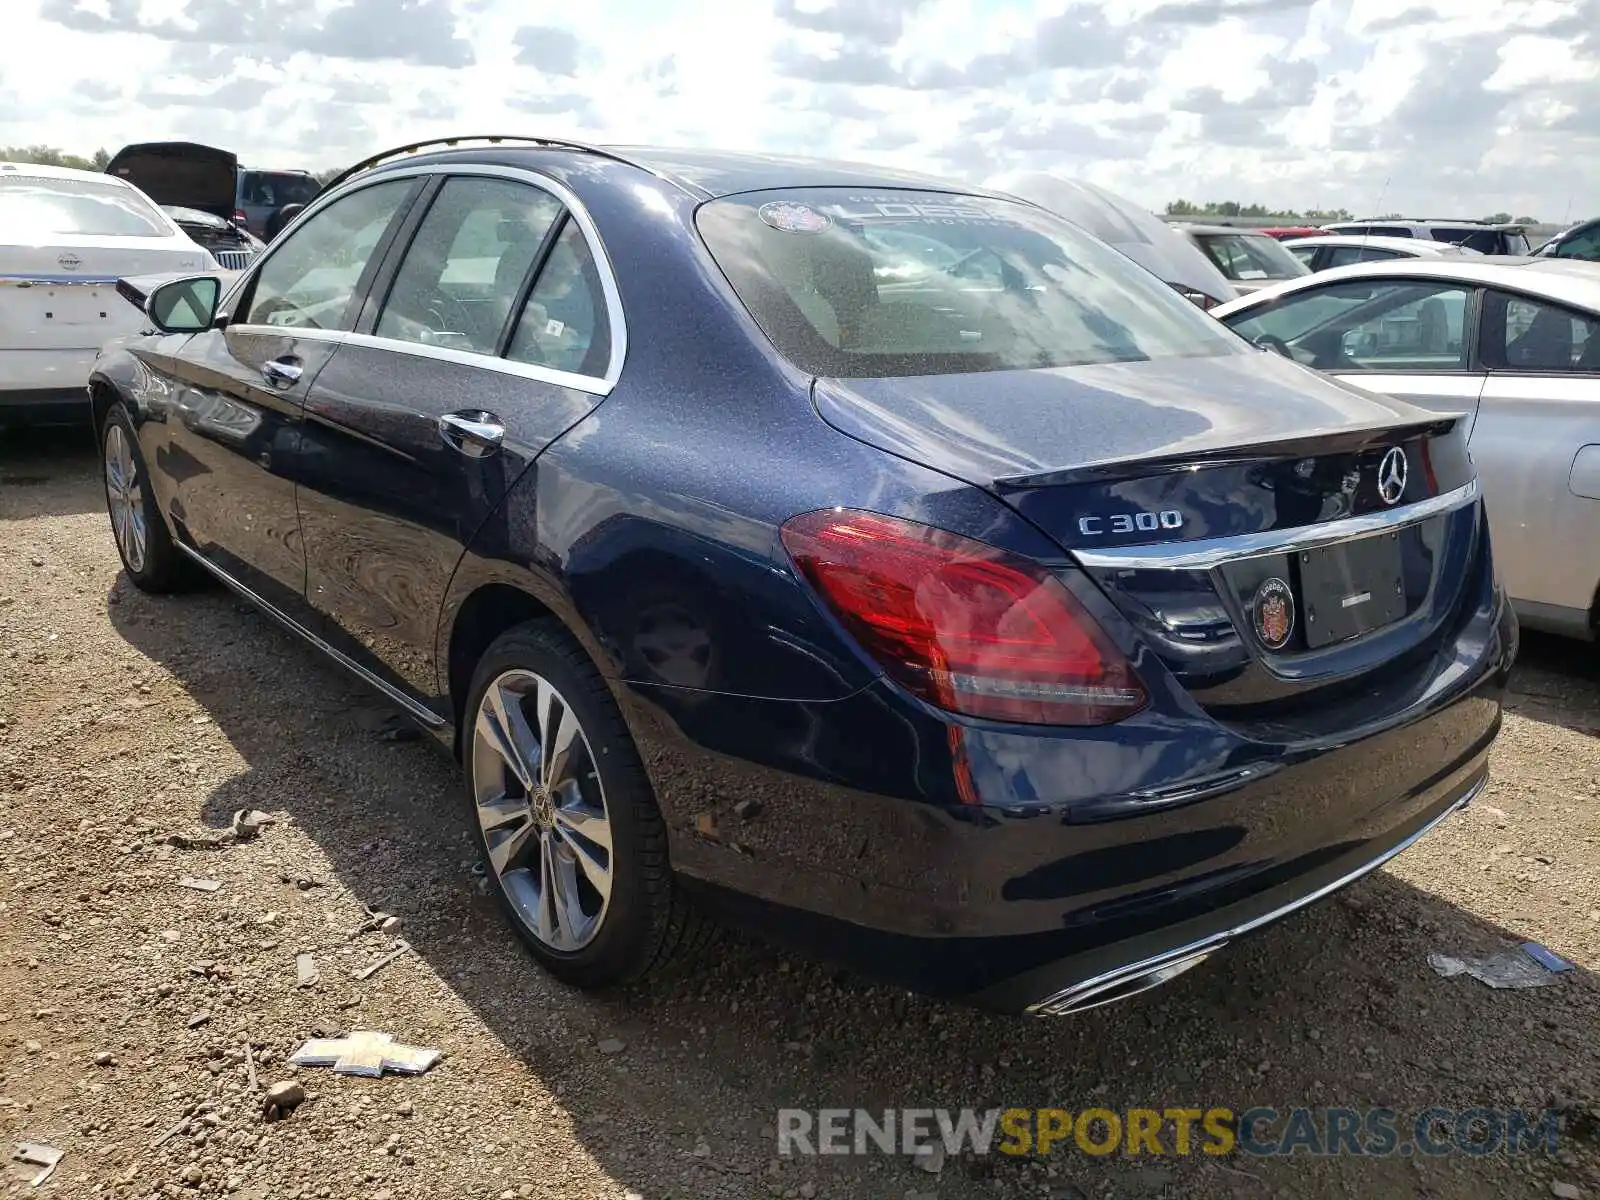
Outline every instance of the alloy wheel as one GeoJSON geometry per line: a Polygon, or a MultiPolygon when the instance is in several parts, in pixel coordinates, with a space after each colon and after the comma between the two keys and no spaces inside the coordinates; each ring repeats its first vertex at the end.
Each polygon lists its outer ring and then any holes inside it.
{"type": "Polygon", "coordinates": [[[104,461],[108,507],[115,539],[126,564],[131,571],[138,572],[144,567],[147,550],[147,532],[142,487],[131,442],[121,424],[110,422],[105,436],[104,461]]]}
{"type": "Polygon", "coordinates": [[[490,866],[519,921],[544,945],[560,953],[574,953],[592,942],[604,922],[612,890],[614,857],[612,831],[603,788],[588,741],[575,712],[549,681],[529,670],[515,669],[500,674],[485,689],[474,721],[471,766],[473,797],[490,866]]]}

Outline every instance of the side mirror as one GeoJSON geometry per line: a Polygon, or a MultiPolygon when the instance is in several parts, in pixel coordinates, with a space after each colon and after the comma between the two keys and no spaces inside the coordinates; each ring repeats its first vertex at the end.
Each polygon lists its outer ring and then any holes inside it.
{"type": "Polygon", "coordinates": [[[197,333],[211,328],[221,296],[221,281],[214,276],[192,276],[168,281],[155,288],[146,300],[145,312],[158,329],[167,333],[197,333]]]}

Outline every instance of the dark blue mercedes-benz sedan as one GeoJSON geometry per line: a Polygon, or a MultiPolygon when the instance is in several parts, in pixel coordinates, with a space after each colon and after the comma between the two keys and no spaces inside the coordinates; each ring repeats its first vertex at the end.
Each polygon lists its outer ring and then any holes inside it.
{"type": "Polygon", "coordinates": [[[239,277],[123,281],[154,329],[106,349],[91,381],[112,527],[129,578],[151,592],[217,576],[402,707],[457,753],[485,859],[511,921],[546,968],[583,987],[635,979],[698,941],[714,909],[911,987],[1016,1012],[1063,1013],[1134,994],[1375,869],[1481,790],[1517,637],[1493,569],[1480,495],[1460,422],[1331,382],[1240,339],[1131,261],[1036,206],[937,180],[829,162],[487,138],[410,146],[366,161],[330,187],[239,277]]]}

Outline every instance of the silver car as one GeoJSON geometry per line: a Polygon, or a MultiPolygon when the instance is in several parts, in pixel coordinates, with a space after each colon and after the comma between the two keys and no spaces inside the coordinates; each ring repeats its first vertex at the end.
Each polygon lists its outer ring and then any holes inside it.
{"type": "Polygon", "coordinates": [[[1483,483],[1497,566],[1525,626],[1594,641],[1600,609],[1600,266],[1577,260],[1459,255],[1360,264],[1331,270],[1218,306],[1213,315],[1256,344],[1363,388],[1389,394],[1434,411],[1469,414],[1469,448],[1483,483]]]}
{"type": "Polygon", "coordinates": [[[1238,292],[1247,294],[1309,273],[1308,268],[1275,238],[1248,228],[1205,224],[1183,223],[1172,226],[1180,233],[1188,237],[1233,285],[1238,292]]]}

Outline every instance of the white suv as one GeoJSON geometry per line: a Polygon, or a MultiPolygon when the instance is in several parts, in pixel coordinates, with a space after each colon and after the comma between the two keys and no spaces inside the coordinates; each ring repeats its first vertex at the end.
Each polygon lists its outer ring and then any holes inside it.
{"type": "Polygon", "coordinates": [[[1490,255],[1528,255],[1531,249],[1522,224],[1492,224],[1478,221],[1446,219],[1429,220],[1393,219],[1370,219],[1360,221],[1335,223],[1323,227],[1326,232],[1362,236],[1422,239],[1448,243],[1490,255]]]}

